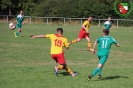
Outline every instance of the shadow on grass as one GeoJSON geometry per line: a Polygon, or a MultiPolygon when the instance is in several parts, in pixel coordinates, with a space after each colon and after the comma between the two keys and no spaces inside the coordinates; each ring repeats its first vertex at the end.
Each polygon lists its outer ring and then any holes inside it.
{"type": "Polygon", "coordinates": [[[121,78],[129,79],[129,77],[125,76],[109,76],[107,77],[103,77],[100,79],[94,81],[96,81],[109,80],[111,80],[121,78]]]}
{"type": "Polygon", "coordinates": [[[109,77],[104,77],[100,79],[103,80],[109,80],[121,78],[125,78],[128,79],[130,77],[124,76],[107,76],[109,77]]]}
{"type": "MultiPolygon", "coordinates": [[[[59,72],[61,73],[57,73],[62,75],[65,76],[72,76],[67,72],[59,72]]],[[[77,73],[78,74],[77,72],[73,72],[73,73],[77,73]]]]}
{"type": "Polygon", "coordinates": [[[65,76],[69,76],[71,75],[67,72],[59,72],[61,73],[57,73],[62,75],[65,76]]]}

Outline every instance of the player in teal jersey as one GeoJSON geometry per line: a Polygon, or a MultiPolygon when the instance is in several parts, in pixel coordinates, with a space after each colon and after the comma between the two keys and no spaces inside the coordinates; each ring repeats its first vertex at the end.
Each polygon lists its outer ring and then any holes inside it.
{"type": "Polygon", "coordinates": [[[22,30],[22,23],[24,19],[23,11],[21,10],[19,15],[18,15],[16,19],[17,21],[16,27],[17,26],[19,28],[17,32],[14,32],[16,38],[17,37],[18,37],[19,34],[22,30]]]}
{"type": "Polygon", "coordinates": [[[108,17],[108,21],[105,22],[103,26],[104,26],[104,29],[110,30],[111,26],[112,26],[111,17],[108,17]]]}
{"type": "Polygon", "coordinates": [[[113,43],[118,47],[121,45],[119,44],[118,44],[116,40],[112,37],[108,36],[109,32],[109,30],[104,29],[102,33],[103,36],[99,38],[95,41],[94,46],[92,50],[92,53],[95,54],[95,48],[98,42],[98,50],[97,55],[99,59],[99,64],[98,65],[92,73],[93,74],[89,75],[87,81],[88,81],[98,73],[98,78],[101,78],[101,74],[102,68],[108,57],[110,50],[111,46],[113,43]]]}

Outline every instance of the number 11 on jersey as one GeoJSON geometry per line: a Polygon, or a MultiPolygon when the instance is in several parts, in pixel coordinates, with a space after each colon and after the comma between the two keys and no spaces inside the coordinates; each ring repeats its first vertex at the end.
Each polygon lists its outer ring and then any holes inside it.
{"type": "Polygon", "coordinates": [[[107,40],[102,40],[102,48],[106,48],[107,46],[107,40]]]}

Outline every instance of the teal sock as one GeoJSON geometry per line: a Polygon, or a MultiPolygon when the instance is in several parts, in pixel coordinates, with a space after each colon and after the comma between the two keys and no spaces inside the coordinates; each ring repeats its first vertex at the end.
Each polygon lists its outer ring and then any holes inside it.
{"type": "Polygon", "coordinates": [[[17,37],[19,34],[18,30],[16,33],[17,37]]]}
{"type": "Polygon", "coordinates": [[[98,72],[98,75],[101,75],[102,69],[101,67],[98,72]]]}
{"type": "Polygon", "coordinates": [[[91,76],[92,74],[92,77],[96,75],[100,68],[94,68],[96,69],[92,72],[91,76]]]}

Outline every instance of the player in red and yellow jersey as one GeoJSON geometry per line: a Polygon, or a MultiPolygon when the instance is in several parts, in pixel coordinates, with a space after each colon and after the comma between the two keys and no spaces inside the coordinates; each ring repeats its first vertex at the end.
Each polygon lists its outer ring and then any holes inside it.
{"type": "Polygon", "coordinates": [[[88,43],[87,42],[88,48],[90,51],[92,50],[91,45],[89,34],[89,31],[88,31],[91,24],[92,18],[93,17],[89,17],[88,20],[86,20],[83,24],[78,36],[78,38],[73,40],[69,43],[69,45],[80,41],[83,39],[81,38],[85,38],[86,39],[88,43]]]}
{"type": "Polygon", "coordinates": [[[68,42],[66,38],[62,35],[63,33],[63,29],[61,28],[57,28],[57,33],[56,34],[52,34],[40,35],[37,36],[31,35],[31,38],[49,38],[51,41],[51,55],[54,60],[60,65],[56,67],[54,67],[55,73],[58,77],[58,70],[65,69],[70,75],[75,76],[76,76],[76,73],[73,73],[69,67],[67,66],[64,55],[63,47],[66,47],[64,48],[69,49],[68,42]]]}

